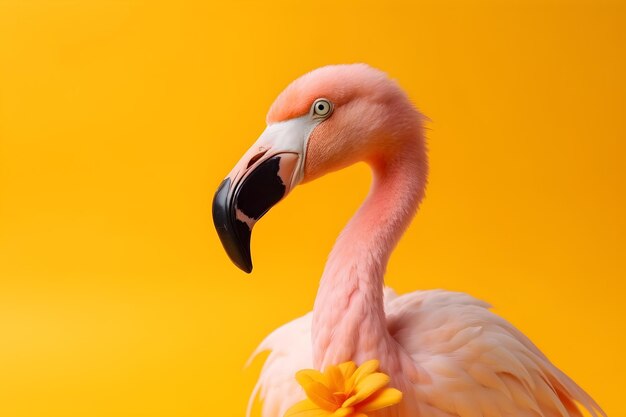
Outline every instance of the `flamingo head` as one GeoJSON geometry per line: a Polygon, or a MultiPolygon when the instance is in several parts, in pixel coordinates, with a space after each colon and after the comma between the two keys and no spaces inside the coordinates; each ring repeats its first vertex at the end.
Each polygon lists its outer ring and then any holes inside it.
{"type": "Polygon", "coordinates": [[[266,129],[219,186],[213,201],[213,219],[220,239],[229,257],[239,268],[248,273],[252,270],[250,239],[253,226],[267,211],[287,195],[295,186],[360,161],[376,164],[398,152],[405,138],[421,136],[413,130],[421,128],[420,116],[398,85],[381,71],[364,64],[324,66],[306,74],[292,82],[277,98],[268,112],[266,129]]]}

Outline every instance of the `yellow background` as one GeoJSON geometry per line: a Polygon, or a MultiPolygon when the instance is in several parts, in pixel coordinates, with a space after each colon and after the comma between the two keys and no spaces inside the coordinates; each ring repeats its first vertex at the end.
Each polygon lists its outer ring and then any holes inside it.
{"type": "Polygon", "coordinates": [[[244,361],[266,333],[311,308],[325,258],[337,234],[366,194],[370,178],[366,166],[357,166],[299,188],[257,225],[253,239],[254,273],[250,278],[231,265],[221,248],[209,215],[214,189],[264,127],[265,112],[277,94],[295,77],[324,64],[363,61],[382,69],[398,80],[431,121],[428,133],[432,170],[425,204],[391,260],[387,283],[400,292],[441,287],[468,292],[489,302],[530,337],[558,365],[589,391],[612,417],[626,416],[626,290],[625,215],[626,207],[626,4],[602,1],[345,2],[325,1],[262,2],[154,1],[1,0],[0,5],[0,416],[242,416],[260,364],[244,371],[244,361]]]}

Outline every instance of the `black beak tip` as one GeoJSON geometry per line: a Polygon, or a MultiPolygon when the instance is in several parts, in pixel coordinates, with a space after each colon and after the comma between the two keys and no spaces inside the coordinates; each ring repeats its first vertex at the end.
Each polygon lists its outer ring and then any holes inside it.
{"type": "Polygon", "coordinates": [[[250,263],[243,266],[238,265],[241,270],[248,274],[250,274],[252,271],[253,267],[251,263],[250,261],[250,263]]]}
{"type": "Polygon", "coordinates": [[[231,182],[230,178],[226,178],[220,185],[214,196],[212,210],[214,225],[223,246],[231,261],[244,272],[251,273],[253,268],[250,250],[250,243],[251,231],[246,223],[234,218],[230,201],[228,200],[228,196],[231,182]]]}
{"type": "Polygon", "coordinates": [[[226,251],[229,256],[231,260],[239,269],[248,274],[252,273],[253,267],[250,257],[246,258],[242,256],[240,257],[235,254],[232,254],[234,253],[226,251]]]}

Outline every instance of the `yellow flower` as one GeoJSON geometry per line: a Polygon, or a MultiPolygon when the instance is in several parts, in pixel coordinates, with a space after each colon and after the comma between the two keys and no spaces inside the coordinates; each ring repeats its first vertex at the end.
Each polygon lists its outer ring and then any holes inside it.
{"type": "Polygon", "coordinates": [[[346,362],[336,366],[328,366],[323,373],[308,369],[297,372],[296,378],[309,398],[294,405],[286,412],[285,417],[367,417],[367,413],[399,403],[402,398],[402,393],[394,388],[385,388],[390,379],[388,375],[377,371],[380,363],[376,360],[369,360],[357,368],[354,362],[346,362]]]}

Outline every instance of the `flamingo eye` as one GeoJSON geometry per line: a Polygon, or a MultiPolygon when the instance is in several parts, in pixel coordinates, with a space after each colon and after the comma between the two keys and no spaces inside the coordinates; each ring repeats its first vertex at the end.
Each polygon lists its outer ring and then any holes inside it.
{"type": "Polygon", "coordinates": [[[327,116],[331,113],[332,109],[332,103],[326,99],[317,99],[313,104],[313,111],[315,115],[325,117],[327,116]]]}

